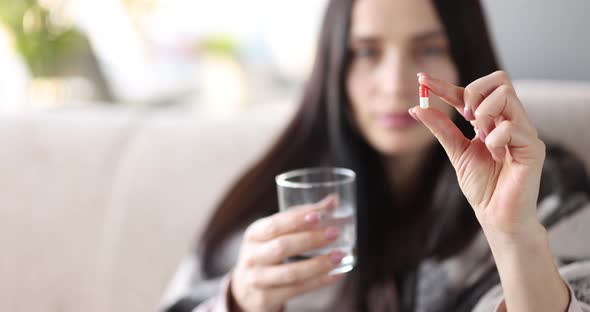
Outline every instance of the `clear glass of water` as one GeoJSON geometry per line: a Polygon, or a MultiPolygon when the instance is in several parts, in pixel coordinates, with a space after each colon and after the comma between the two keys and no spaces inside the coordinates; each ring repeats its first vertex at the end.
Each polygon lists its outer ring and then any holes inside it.
{"type": "Polygon", "coordinates": [[[319,167],[317,168],[308,168],[295,170],[278,175],[276,179],[280,212],[298,206],[316,203],[330,195],[336,195],[338,199],[338,205],[329,211],[328,215],[320,221],[323,226],[337,226],[340,230],[340,234],[336,241],[325,247],[313,250],[296,257],[290,258],[286,261],[295,261],[309,258],[328,253],[333,250],[339,250],[345,254],[339,266],[329,273],[336,274],[347,272],[353,269],[355,262],[356,224],[356,175],[351,169],[328,167],[319,167]]]}

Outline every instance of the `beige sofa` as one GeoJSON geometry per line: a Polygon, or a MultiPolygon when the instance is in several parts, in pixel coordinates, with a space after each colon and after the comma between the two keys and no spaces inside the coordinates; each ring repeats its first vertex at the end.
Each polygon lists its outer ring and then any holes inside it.
{"type": "MultiPolygon", "coordinates": [[[[107,109],[103,108],[0,116],[0,275],[0,311],[57,311],[61,312],[136,311],[155,311],[161,296],[180,259],[189,251],[196,235],[208,217],[211,208],[230,182],[264,151],[291,114],[291,109],[276,108],[223,117],[172,111],[148,112],[107,109]]],[[[590,139],[588,135],[590,111],[590,83],[538,82],[520,82],[518,89],[520,96],[537,125],[548,138],[561,142],[582,156],[590,169],[590,139]]]]}

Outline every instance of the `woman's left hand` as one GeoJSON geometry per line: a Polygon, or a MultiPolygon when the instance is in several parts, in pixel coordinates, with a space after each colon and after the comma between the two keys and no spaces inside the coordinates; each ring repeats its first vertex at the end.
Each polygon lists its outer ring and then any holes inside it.
{"type": "Polygon", "coordinates": [[[545,144],[538,138],[538,133],[528,117],[522,104],[516,94],[510,79],[505,72],[498,71],[475,81],[464,88],[456,86],[421,73],[418,81],[429,88],[432,92],[457,109],[476,128],[476,137],[470,140],[464,136],[446,114],[433,107],[422,109],[418,106],[410,109],[410,114],[425,124],[441,143],[455,169],[462,191],[473,208],[482,227],[487,234],[493,233],[515,238],[536,231],[539,225],[536,209],[542,168],[545,157],[545,144]]]}

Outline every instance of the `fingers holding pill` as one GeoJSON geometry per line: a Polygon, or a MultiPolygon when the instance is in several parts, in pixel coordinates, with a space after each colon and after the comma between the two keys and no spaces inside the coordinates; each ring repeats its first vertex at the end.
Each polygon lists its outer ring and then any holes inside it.
{"type": "Polygon", "coordinates": [[[412,114],[426,126],[438,140],[446,152],[456,172],[460,188],[475,212],[479,222],[496,232],[513,233],[522,225],[537,220],[536,204],[541,173],[545,156],[545,147],[517,95],[506,73],[496,72],[473,82],[465,88],[458,87],[423,74],[419,74],[419,82],[452,106],[468,120],[476,133],[474,139],[468,140],[449,117],[436,108],[422,109],[415,107],[411,109],[412,114]]]}
{"type": "Polygon", "coordinates": [[[432,77],[425,73],[418,73],[420,85],[428,89],[452,106],[460,113],[471,123],[482,142],[483,142],[493,129],[505,120],[510,120],[518,124],[522,124],[524,129],[528,129],[532,137],[537,135],[536,130],[529,119],[523,105],[519,100],[508,76],[504,71],[498,71],[476,80],[464,88],[459,87],[432,77]]]}
{"type": "Polygon", "coordinates": [[[451,119],[446,114],[434,107],[426,110],[422,109],[418,109],[416,108],[411,109],[413,114],[424,123],[424,124],[438,140],[444,148],[454,166],[463,153],[470,143],[470,142],[457,127],[451,119]]]}
{"type": "Polygon", "coordinates": [[[460,114],[464,115],[463,88],[455,86],[449,83],[432,77],[425,73],[418,73],[418,79],[419,83],[433,93],[440,97],[444,101],[454,107],[460,114]]]}
{"type": "MultiPolygon", "coordinates": [[[[430,90],[456,109],[471,123],[478,139],[484,143],[494,161],[503,161],[507,152],[518,161],[529,161],[534,158],[543,159],[535,147],[540,141],[537,131],[528,117],[523,105],[518,98],[510,80],[506,72],[498,71],[476,80],[465,88],[459,87],[432,77],[424,73],[418,74],[420,85],[419,91],[421,103],[427,94],[426,90],[430,90]]],[[[422,121],[440,141],[451,158],[457,157],[452,150],[457,149],[457,146],[464,147],[464,140],[456,135],[459,131],[449,118],[436,112],[426,113],[418,109],[411,109],[411,114],[422,121]],[[456,140],[455,144],[449,140],[456,140]]]]}

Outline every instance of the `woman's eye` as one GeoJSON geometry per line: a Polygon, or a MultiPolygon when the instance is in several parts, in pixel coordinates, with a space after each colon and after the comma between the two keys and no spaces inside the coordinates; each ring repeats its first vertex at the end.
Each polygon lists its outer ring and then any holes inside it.
{"type": "Polygon", "coordinates": [[[446,51],[445,49],[440,47],[431,46],[429,47],[425,47],[420,49],[419,52],[419,56],[422,57],[434,57],[442,55],[447,52],[446,51]]]}
{"type": "Polygon", "coordinates": [[[368,47],[364,47],[362,48],[358,48],[353,51],[354,57],[359,58],[363,58],[370,59],[374,58],[378,56],[378,52],[377,49],[368,47]]]}

